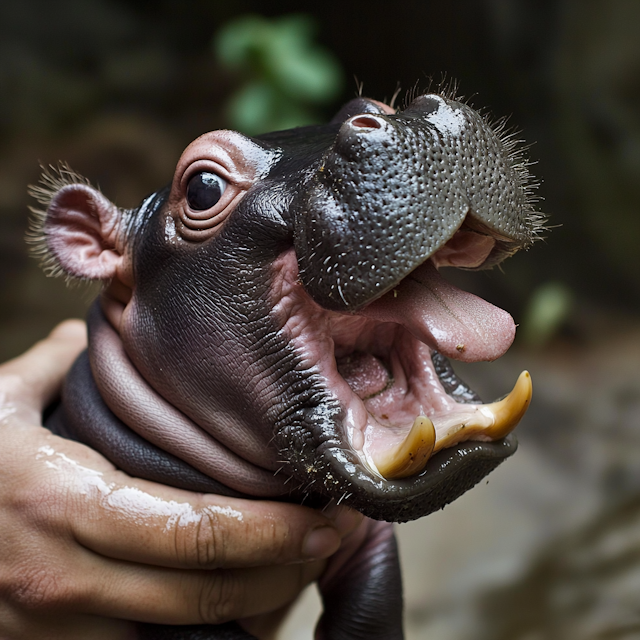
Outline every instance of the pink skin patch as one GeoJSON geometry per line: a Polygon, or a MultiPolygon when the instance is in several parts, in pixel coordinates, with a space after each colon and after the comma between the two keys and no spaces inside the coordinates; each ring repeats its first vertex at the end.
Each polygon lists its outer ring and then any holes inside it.
{"type": "MultiPolygon", "coordinates": [[[[386,451],[404,441],[417,416],[424,415],[445,427],[472,414],[477,406],[457,402],[445,392],[432,363],[432,349],[452,358],[467,361],[494,360],[508,349],[515,335],[515,325],[510,315],[487,302],[448,283],[439,274],[430,259],[399,283],[397,287],[355,314],[342,314],[324,309],[314,302],[299,283],[297,262],[294,250],[289,250],[274,263],[275,278],[272,290],[275,318],[301,358],[304,369],[319,374],[344,411],[343,428],[345,439],[359,456],[365,466],[377,474],[373,460],[379,452],[386,451]]],[[[455,237],[457,245],[444,252],[442,262],[447,263],[451,257],[467,251],[469,261],[484,260],[494,245],[480,236],[479,242],[455,237]]]]}
{"type": "Polygon", "coordinates": [[[485,261],[491,252],[495,245],[495,241],[492,237],[474,232],[470,230],[459,230],[431,259],[437,268],[445,266],[471,268],[480,267],[485,261]]]}

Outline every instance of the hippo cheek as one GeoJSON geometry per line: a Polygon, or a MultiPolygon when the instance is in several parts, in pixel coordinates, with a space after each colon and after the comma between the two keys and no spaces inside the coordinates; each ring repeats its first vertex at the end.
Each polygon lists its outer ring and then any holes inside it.
{"type": "Polygon", "coordinates": [[[302,454],[290,471],[300,478],[315,474],[316,487],[373,517],[385,520],[404,521],[421,517],[456,499],[517,449],[516,439],[510,433],[527,409],[531,396],[530,374],[523,371],[512,392],[502,401],[485,405],[454,373],[445,356],[467,361],[494,360],[508,350],[516,330],[510,315],[494,306],[445,282],[436,270],[437,256],[419,266],[385,295],[351,315],[320,308],[299,284],[296,257],[292,250],[278,259],[273,294],[278,296],[274,311],[282,330],[306,370],[312,373],[329,399],[326,407],[340,407],[339,411],[327,410],[308,436],[315,442],[315,452],[302,454]]]}

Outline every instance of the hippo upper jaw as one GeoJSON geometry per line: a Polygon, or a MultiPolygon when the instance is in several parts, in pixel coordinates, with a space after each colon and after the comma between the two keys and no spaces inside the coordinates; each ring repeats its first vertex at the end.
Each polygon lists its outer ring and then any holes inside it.
{"type": "Polygon", "coordinates": [[[313,177],[297,194],[291,205],[295,243],[301,281],[314,300],[327,309],[352,312],[388,291],[426,259],[443,248],[463,225],[493,240],[489,252],[473,268],[493,266],[514,252],[531,244],[541,230],[542,217],[533,210],[526,166],[513,151],[512,145],[500,137],[479,114],[464,104],[438,95],[422,95],[405,110],[394,114],[380,112],[354,115],[342,124],[313,177]]]}

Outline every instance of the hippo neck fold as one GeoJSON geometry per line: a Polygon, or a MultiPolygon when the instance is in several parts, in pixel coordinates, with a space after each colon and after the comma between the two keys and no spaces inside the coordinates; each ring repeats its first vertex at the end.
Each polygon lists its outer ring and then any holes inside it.
{"type": "Polygon", "coordinates": [[[131,429],[143,438],[191,465],[208,476],[237,491],[262,497],[275,497],[285,495],[291,491],[285,487],[286,475],[274,476],[273,472],[255,465],[234,453],[154,390],[140,373],[128,356],[116,327],[120,326],[125,307],[109,294],[102,297],[100,308],[96,304],[89,315],[89,351],[92,373],[104,401],[111,411],[131,429]]]}

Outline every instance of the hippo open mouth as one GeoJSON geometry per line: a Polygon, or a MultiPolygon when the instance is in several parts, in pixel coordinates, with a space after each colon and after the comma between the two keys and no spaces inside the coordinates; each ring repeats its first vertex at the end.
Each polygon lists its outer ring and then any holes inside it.
{"type": "MultiPolygon", "coordinates": [[[[440,267],[490,268],[520,249],[529,246],[542,228],[543,218],[532,209],[526,169],[505,140],[468,106],[440,95],[422,95],[399,113],[372,101],[353,101],[333,121],[339,124],[332,141],[298,187],[288,210],[293,219],[294,247],[276,261],[278,275],[271,291],[275,316],[306,371],[314,371],[329,397],[314,422],[315,446],[330,463],[321,483],[329,494],[347,496],[348,503],[384,519],[404,519],[412,509],[426,513],[456,498],[515,450],[516,440],[508,435],[526,411],[532,393],[529,374],[523,371],[510,395],[502,401],[485,405],[455,377],[446,358],[470,362],[496,360],[512,343],[516,328],[510,314],[447,283],[439,274],[440,267]],[[333,414],[334,430],[324,428],[330,403],[340,408],[333,414]],[[370,509],[375,499],[385,504],[384,509],[370,509]]],[[[301,478],[308,452],[293,464],[292,473],[301,478]]],[[[264,139],[286,149],[286,141],[273,134],[264,139]]]]}
{"type": "Polygon", "coordinates": [[[286,315],[285,330],[307,366],[316,369],[343,409],[342,432],[345,444],[355,452],[364,468],[381,479],[398,479],[413,476],[423,471],[434,453],[464,441],[489,442],[503,438],[516,426],[528,408],[532,387],[528,372],[522,372],[512,392],[501,401],[486,404],[456,376],[447,358],[470,362],[497,359],[508,349],[515,335],[515,326],[510,314],[446,282],[439,274],[436,266],[476,267],[487,259],[496,243],[491,236],[462,229],[432,257],[420,265],[388,292],[354,313],[348,314],[327,310],[316,304],[300,285],[295,257],[291,251],[279,261],[281,272],[278,282],[279,303],[275,312],[286,315]]]}

